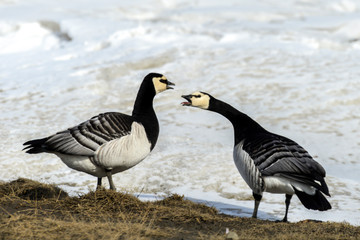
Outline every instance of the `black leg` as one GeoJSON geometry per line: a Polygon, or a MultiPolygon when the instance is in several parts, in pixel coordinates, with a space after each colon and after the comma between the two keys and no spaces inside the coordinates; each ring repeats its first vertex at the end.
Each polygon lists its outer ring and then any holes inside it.
{"type": "Polygon", "coordinates": [[[255,218],[257,218],[257,213],[260,202],[262,198],[262,195],[258,194],[257,194],[253,192],[253,196],[255,200],[255,203],[252,217],[255,218]]]}
{"type": "Polygon", "coordinates": [[[116,191],[116,189],[113,182],[112,177],[112,175],[111,170],[105,170],[106,172],[107,177],[109,182],[110,188],[111,189],[115,191],[116,191]]]}
{"type": "Polygon", "coordinates": [[[287,222],[287,218],[288,212],[289,207],[292,196],[293,195],[286,194],[285,205],[286,203],[286,210],[285,215],[282,221],[285,222],[287,222]]]}
{"type": "Polygon", "coordinates": [[[102,178],[99,177],[97,180],[97,186],[96,190],[99,190],[101,188],[102,182],[102,178]]]}

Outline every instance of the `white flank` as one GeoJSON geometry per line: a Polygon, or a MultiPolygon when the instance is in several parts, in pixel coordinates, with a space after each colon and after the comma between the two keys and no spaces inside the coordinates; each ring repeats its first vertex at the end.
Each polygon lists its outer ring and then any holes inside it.
{"type": "Polygon", "coordinates": [[[113,174],[114,173],[126,170],[134,166],[140,162],[150,153],[150,149],[151,145],[147,137],[144,127],[140,124],[133,121],[130,135],[125,136],[108,142],[109,143],[104,144],[97,149],[95,153],[94,159],[94,163],[106,169],[112,169],[113,174]]]}
{"type": "Polygon", "coordinates": [[[255,165],[253,160],[248,153],[243,150],[243,142],[241,142],[234,147],[234,153],[233,151],[235,165],[243,178],[248,185],[254,192],[259,194],[263,192],[277,193],[284,194],[291,194],[291,195],[295,193],[293,187],[310,195],[315,195],[315,188],[311,186],[284,178],[277,176],[268,176],[262,177],[259,171],[255,165]],[[264,182],[265,189],[261,189],[261,177],[264,182]]]}
{"type": "Polygon", "coordinates": [[[141,124],[134,122],[132,125],[130,134],[119,139],[112,140],[107,143],[100,146],[96,151],[94,156],[91,161],[89,156],[78,156],[55,153],[67,166],[73,169],[87,173],[97,177],[105,177],[106,175],[105,169],[111,169],[113,174],[126,170],[134,166],[143,160],[150,152],[150,147],[151,145],[147,138],[147,136],[144,128],[141,124]]]}
{"type": "Polygon", "coordinates": [[[274,176],[269,176],[267,177],[263,177],[263,179],[265,183],[265,190],[266,192],[275,193],[281,193],[293,195],[295,192],[289,180],[280,177],[274,176]]]}
{"type": "Polygon", "coordinates": [[[70,168],[90,174],[97,177],[105,177],[106,175],[105,171],[101,168],[93,164],[93,163],[89,158],[88,156],[83,156],[69,155],[58,153],[54,153],[70,168]]]}
{"type": "Polygon", "coordinates": [[[234,161],[237,168],[242,177],[248,185],[254,192],[259,194],[264,191],[261,188],[261,176],[259,171],[256,167],[252,158],[243,149],[243,141],[242,141],[234,147],[233,154],[234,161]]]}

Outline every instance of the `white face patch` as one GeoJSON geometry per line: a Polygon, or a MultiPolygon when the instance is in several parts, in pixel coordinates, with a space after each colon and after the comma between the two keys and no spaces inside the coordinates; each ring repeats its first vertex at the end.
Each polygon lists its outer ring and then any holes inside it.
{"type": "Polygon", "coordinates": [[[195,92],[190,95],[192,96],[190,100],[191,100],[191,106],[196,107],[203,109],[209,109],[210,99],[209,95],[199,92],[195,92]]]}
{"type": "Polygon", "coordinates": [[[166,90],[167,88],[167,84],[163,82],[161,82],[161,80],[165,81],[168,79],[164,76],[160,77],[155,77],[151,80],[153,80],[153,82],[156,93],[157,94],[166,90]]]}

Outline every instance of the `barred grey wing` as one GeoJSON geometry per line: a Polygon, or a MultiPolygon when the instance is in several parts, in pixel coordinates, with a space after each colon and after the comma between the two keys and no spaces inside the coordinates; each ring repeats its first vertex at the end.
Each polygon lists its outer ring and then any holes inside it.
{"type": "Polygon", "coordinates": [[[77,155],[92,156],[98,147],[107,142],[130,134],[132,121],[134,121],[132,117],[121,113],[110,112],[108,113],[100,114],[78,125],[61,132],[59,132],[49,137],[43,145],[47,151],[57,152],[65,154],[77,155]]]}
{"type": "Polygon", "coordinates": [[[324,179],[326,174],[324,168],[312,158],[308,152],[298,144],[292,140],[279,135],[274,134],[267,132],[262,133],[256,134],[245,140],[243,148],[250,156],[254,161],[255,164],[263,176],[279,176],[307,184],[311,185],[321,190],[325,193],[329,193],[324,179]]]}

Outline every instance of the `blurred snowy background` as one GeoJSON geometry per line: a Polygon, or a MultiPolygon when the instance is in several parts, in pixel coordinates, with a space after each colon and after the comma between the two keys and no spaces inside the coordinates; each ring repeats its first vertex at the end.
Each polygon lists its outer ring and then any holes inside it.
{"type": "MultiPolygon", "coordinates": [[[[58,158],[50,154],[28,155],[21,151],[23,142],[35,138],[44,137],[77,124],[101,112],[112,111],[130,113],[140,83],[147,72],[161,72],[177,85],[174,91],[168,91],[157,96],[154,103],[161,127],[158,143],[151,155],[139,165],[114,177],[115,185],[122,191],[137,193],[144,199],[158,198],[165,194],[178,193],[196,201],[204,201],[227,213],[250,217],[253,206],[251,191],[238,173],[232,160],[233,132],[229,122],[218,114],[180,106],[181,96],[199,90],[205,91],[227,102],[252,117],[270,131],[289,137],[304,147],[327,171],[327,180],[332,196],[329,200],[334,208],[328,212],[307,211],[295,196],[290,207],[289,220],[313,219],[349,222],[360,226],[360,93],[360,2],[355,0],[291,0],[287,1],[265,0],[203,0],[89,1],[0,0],[0,144],[2,152],[0,159],[0,180],[7,181],[23,177],[56,184],[75,195],[95,189],[96,178],[67,168],[58,158]]],[[[284,195],[265,194],[259,209],[260,219],[282,219],[285,210],[284,195]]]]}

